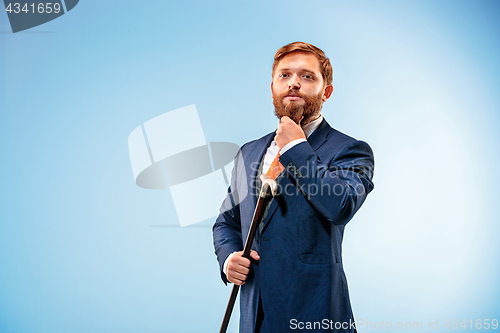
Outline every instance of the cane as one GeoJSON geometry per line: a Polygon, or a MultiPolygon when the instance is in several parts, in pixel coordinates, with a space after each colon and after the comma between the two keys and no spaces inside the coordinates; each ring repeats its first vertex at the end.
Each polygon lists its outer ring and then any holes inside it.
{"type": "MultiPolygon", "coordinates": [[[[267,177],[267,175],[261,174],[262,186],[249,230],[242,256],[249,259],[251,248],[256,231],[262,218],[266,202],[270,195],[275,196],[277,192],[277,184],[275,180],[267,177]]],[[[232,311],[239,291],[239,285],[234,284],[232,290],[227,306],[221,327],[220,333],[225,333],[227,329],[232,311]]]]}

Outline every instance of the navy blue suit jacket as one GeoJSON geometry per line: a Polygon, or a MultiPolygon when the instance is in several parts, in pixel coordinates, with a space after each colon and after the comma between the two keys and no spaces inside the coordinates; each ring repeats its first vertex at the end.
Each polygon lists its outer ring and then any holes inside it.
{"type": "MultiPolygon", "coordinates": [[[[359,141],[332,128],[324,119],[320,125],[305,142],[299,143],[280,156],[280,161],[286,168],[279,179],[279,194],[272,199],[261,233],[253,243],[253,248],[260,254],[260,261],[253,263],[245,284],[241,287],[240,302],[240,333],[254,333],[259,294],[262,299],[266,323],[271,332],[289,332],[301,322],[320,322],[322,328],[343,325],[337,332],[353,332],[352,325],[347,325],[353,318],[342,261],[342,242],[345,224],[352,218],[373,188],[372,180],[374,163],[372,150],[367,143],[359,141]]],[[[243,145],[235,157],[230,187],[213,228],[214,245],[223,281],[228,282],[222,269],[224,262],[230,253],[242,250],[247,236],[257,200],[255,188],[258,166],[276,133],[272,133],[243,145]]]]}

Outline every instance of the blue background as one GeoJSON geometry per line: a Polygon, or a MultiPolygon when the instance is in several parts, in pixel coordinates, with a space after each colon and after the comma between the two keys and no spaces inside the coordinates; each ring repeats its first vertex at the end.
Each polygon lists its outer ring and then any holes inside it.
{"type": "MultiPolygon", "coordinates": [[[[322,109],[331,126],[371,144],[376,156],[375,189],[345,231],[344,260],[355,318],[373,322],[423,322],[424,331],[430,321],[439,320],[440,332],[446,320],[500,319],[499,264],[499,181],[496,175],[499,163],[500,1],[313,1],[307,4],[301,1],[82,1],[69,13],[43,25],[13,35],[5,12],[0,14],[0,332],[218,332],[230,291],[220,280],[213,247],[209,220],[193,227],[181,228],[168,190],[145,190],[135,185],[128,155],[127,138],[132,130],[152,117],[191,104],[196,104],[207,141],[226,141],[242,144],[276,129],[270,92],[272,57],[280,46],[299,40],[315,44],[326,52],[334,65],[334,94],[322,109]]],[[[237,332],[238,307],[230,324],[230,332],[237,332]]]]}

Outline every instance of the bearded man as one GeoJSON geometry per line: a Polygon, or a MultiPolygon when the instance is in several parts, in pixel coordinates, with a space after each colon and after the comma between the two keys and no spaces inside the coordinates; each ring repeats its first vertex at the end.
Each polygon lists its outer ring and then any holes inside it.
{"type": "Polygon", "coordinates": [[[332,79],[332,66],[322,50],[308,43],[296,42],[284,46],[277,51],[272,70],[271,92],[276,115],[279,119],[278,129],[259,139],[249,142],[242,146],[235,158],[230,188],[213,228],[214,245],[223,281],[241,285],[240,304],[240,333],[302,331],[316,330],[342,332],[354,332],[355,328],[342,261],[342,243],[344,228],[361,206],[373,188],[372,180],[374,165],[373,153],[368,144],[333,129],[321,115],[322,104],[328,100],[333,92],[332,79]],[[242,257],[242,251],[249,229],[261,184],[259,175],[263,173],[277,180],[280,190],[267,206],[252,246],[251,259],[242,257]]]}

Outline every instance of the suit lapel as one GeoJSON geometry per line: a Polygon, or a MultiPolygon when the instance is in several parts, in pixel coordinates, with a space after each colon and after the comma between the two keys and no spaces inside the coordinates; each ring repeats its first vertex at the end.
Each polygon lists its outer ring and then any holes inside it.
{"type": "Polygon", "coordinates": [[[248,156],[248,163],[246,163],[247,175],[249,175],[248,180],[248,189],[252,192],[251,195],[253,199],[253,208],[255,208],[257,203],[257,196],[255,195],[255,191],[257,184],[257,180],[259,168],[258,166],[262,159],[266,151],[274,137],[275,131],[265,136],[257,142],[256,148],[251,151],[248,156]]]}
{"type": "MultiPolygon", "coordinates": [[[[316,130],[307,138],[307,140],[311,146],[315,151],[319,149],[327,140],[328,134],[330,133],[331,127],[324,118],[323,120],[316,130]]],[[[279,203],[283,201],[283,199],[280,192],[276,197],[272,199],[264,225],[262,229],[262,233],[264,231],[279,205],[279,203]]],[[[286,174],[282,174],[278,177],[286,177],[286,174]]],[[[282,173],[287,173],[286,168],[282,173]]],[[[284,188],[284,185],[279,187],[284,188]]],[[[284,206],[283,209],[287,209],[284,206]]],[[[256,200],[255,203],[256,206],[256,200]]]]}
{"type": "Polygon", "coordinates": [[[321,147],[326,141],[331,128],[330,126],[324,118],[323,120],[316,130],[307,138],[308,141],[311,146],[315,151],[321,147]]]}

